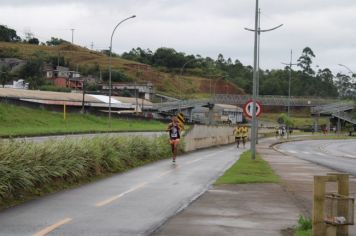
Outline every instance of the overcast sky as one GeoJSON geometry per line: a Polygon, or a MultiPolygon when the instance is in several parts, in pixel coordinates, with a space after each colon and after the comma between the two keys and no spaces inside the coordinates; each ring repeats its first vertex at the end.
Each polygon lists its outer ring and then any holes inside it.
{"type": "MultiPolygon", "coordinates": [[[[253,65],[253,33],[246,31],[244,27],[254,28],[254,22],[255,0],[249,0],[105,0],[99,1],[95,0],[0,0],[0,23],[16,30],[20,36],[24,37],[25,32],[31,32],[43,42],[49,40],[51,36],[59,37],[71,42],[71,28],[74,28],[74,43],[91,48],[91,43],[96,50],[108,49],[113,28],[121,20],[134,14],[138,16],[126,22],[119,26],[113,41],[113,50],[117,53],[122,53],[136,47],[149,48],[153,51],[159,47],[171,47],[179,51],[194,55],[199,54],[204,57],[208,56],[216,59],[218,54],[222,53],[225,58],[238,59],[245,65],[253,65]]],[[[261,34],[261,68],[266,69],[283,68],[282,62],[289,62],[290,50],[293,49],[294,61],[298,59],[304,47],[309,46],[314,52],[316,57],[313,61],[314,68],[331,68],[334,73],[341,72],[346,74],[347,70],[337,64],[344,64],[356,73],[356,0],[260,0],[261,16],[261,28],[265,29],[284,24],[281,28],[274,31],[261,34]]]]}

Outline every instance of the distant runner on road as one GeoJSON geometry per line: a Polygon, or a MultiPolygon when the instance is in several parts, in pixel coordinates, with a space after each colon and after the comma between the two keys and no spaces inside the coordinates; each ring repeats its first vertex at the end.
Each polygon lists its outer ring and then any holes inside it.
{"type": "Polygon", "coordinates": [[[248,127],[245,125],[244,124],[241,128],[241,131],[242,135],[241,133],[242,138],[243,146],[245,149],[245,145],[247,141],[248,135],[248,127]]]}
{"type": "Polygon", "coordinates": [[[173,162],[174,164],[177,156],[177,149],[180,139],[180,135],[181,129],[179,125],[177,117],[173,117],[172,120],[172,122],[168,125],[167,130],[169,132],[169,136],[170,140],[169,141],[171,146],[173,162]]]}
{"type": "Polygon", "coordinates": [[[235,136],[235,141],[237,145],[237,148],[239,148],[241,137],[242,133],[241,130],[242,132],[240,125],[237,125],[233,132],[233,133],[235,136]]]}

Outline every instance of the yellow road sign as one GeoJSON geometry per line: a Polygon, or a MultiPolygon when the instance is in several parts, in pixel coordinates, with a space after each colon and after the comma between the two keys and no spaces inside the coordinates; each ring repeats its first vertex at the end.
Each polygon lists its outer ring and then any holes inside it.
{"type": "Polygon", "coordinates": [[[182,113],[178,113],[177,118],[180,126],[183,131],[184,129],[184,125],[185,119],[183,114],[182,113]]]}
{"type": "Polygon", "coordinates": [[[179,122],[179,123],[184,124],[185,121],[184,116],[182,113],[178,113],[177,117],[179,122]]]}

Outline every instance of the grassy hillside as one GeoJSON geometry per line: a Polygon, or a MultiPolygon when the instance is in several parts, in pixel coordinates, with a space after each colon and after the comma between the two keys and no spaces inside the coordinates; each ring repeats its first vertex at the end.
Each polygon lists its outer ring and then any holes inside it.
{"type": "MultiPolygon", "coordinates": [[[[189,98],[209,97],[215,91],[217,93],[225,92],[237,94],[244,94],[243,90],[230,82],[224,80],[218,81],[212,80],[205,78],[193,76],[180,76],[162,72],[155,68],[132,61],[125,60],[114,56],[112,63],[112,68],[117,69],[123,72],[131,78],[138,82],[152,82],[157,92],[176,97],[182,94],[182,97],[189,98]]],[[[8,57],[17,58],[28,60],[32,58],[39,57],[46,58],[60,55],[64,57],[70,64],[72,68],[81,67],[90,67],[99,66],[102,71],[108,70],[109,66],[109,58],[105,54],[74,45],[68,44],[64,44],[57,46],[50,46],[36,45],[17,43],[10,43],[0,42],[0,58],[4,58],[8,57]]]]}
{"type": "Polygon", "coordinates": [[[109,128],[108,123],[108,119],[105,117],[98,117],[90,115],[74,114],[69,113],[65,122],[62,113],[55,112],[51,112],[44,110],[19,107],[0,103],[0,137],[8,136],[29,135],[54,134],[69,133],[91,132],[112,131],[164,131],[167,125],[157,121],[140,121],[130,120],[112,119],[112,128],[109,128]]]}

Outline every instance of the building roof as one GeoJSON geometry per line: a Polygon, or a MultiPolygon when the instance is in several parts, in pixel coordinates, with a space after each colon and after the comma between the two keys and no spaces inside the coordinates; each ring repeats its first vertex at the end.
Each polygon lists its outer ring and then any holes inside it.
{"type": "MultiPolygon", "coordinates": [[[[40,101],[38,100],[46,101],[50,101],[54,103],[73,102],[81,102],[83,97],[82,93],[74,93],[56,92],[33,90],[16,89],[6,88],[0,88],[0,97],[5,97],[26,100],[33,100],[40,101]]],[[[104,99],[100,99],[95,95],[85,94],[85,103],[101,104],[99,103],[104,104],[109,103],[104,99]]],[[[117,101],[120,103],[125,104],[129,103],[134,105],[136,103],[136,99],[132,98],[112,96],[112,99],[117,101]]],[[[143,101],[143,106],[152,106],[152,102],[139,98],[137,104],[141,105],[143,101]]],[[[99,96],[106,97],[108,101],[108,96],[102,95],[99,96]]]]}

